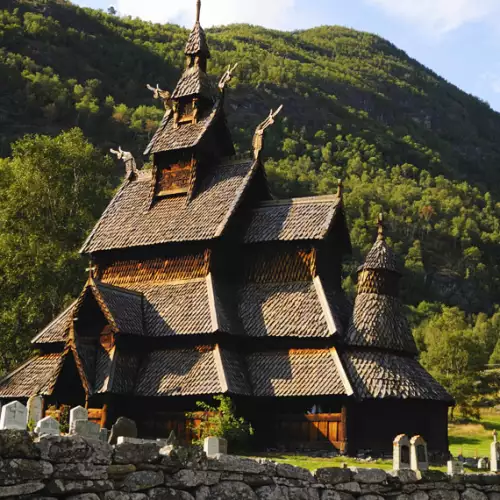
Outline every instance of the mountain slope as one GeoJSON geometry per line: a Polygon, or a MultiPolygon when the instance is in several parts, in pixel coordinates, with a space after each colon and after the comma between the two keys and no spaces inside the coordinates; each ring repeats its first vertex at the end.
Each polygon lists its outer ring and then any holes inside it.
{"type": "MultiPolygon", "coordinates": [[[[253,129],[272,108],[284,103],[283,118],[272,129],[267,142],[268,174],[278,195],[298,195],[336,191],[337,178],[345,179],[346,205],[352,231],[355,259],[346,266],[346,288],[352,288],[355,267],[373,240],[375,215],[382,210],[387,213],[390,235],[407,268],[405,299],[414,306],[424,300],[456,305],[470,312],[491,312],[500,299],[499,256],[500,115],[479,100],[459,90],[380,37],[340,27],[324,27],[287,34],[244,24],[207,30],[212,53],[210,70],[214,77],[221,75],[229,63],[240,62],[227,100],[230,125],[239,151],[249,150],[253,129]]],[[[159,82],[162,88],[172,89],[183,67],[183,48],[189,31],[170,25],[155,25],[73,6],[62,0],[7,1],[7,9],[0,13],[0,156],[8,156],[11,142],[29,132],[54,134],[76,125],[102,150],[119,144],[139,157],[164,112],[158,103],[154,103],[144,84],[159,82]]]]}

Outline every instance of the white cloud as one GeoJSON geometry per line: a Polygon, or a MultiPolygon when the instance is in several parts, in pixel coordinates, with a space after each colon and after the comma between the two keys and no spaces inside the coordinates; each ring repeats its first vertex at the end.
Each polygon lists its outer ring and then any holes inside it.
{"type": "Polygon", "coordinates": [[[402,18],[415,24],[431,34],[436,35],[442,35],[457,29],[466,24],[472,22],[486,20],[492,16],[500,14],[500,2],[496,0],[365,0],[369,3],[379,6],[391,15],[402,18]]]}
{"type": "MultiPolygon", "coordinates": [[[[286,26],[295,4],[295,0],[202,0],[202,23],[204,27],[234,23],[247,23],[276,28],[282,28],[286,26]]],[[[172,22],[190,26],[194,23],[196,1],[190,0],[116,0],[117,8],[120,14],[129,15],[156,22],[172,22]]]]}

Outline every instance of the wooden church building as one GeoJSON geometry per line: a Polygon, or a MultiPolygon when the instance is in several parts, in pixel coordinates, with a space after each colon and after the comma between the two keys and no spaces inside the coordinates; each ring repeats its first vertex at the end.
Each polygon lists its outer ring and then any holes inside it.
{"type": "Polygon", "coordinates": [[[103,426],[109,427],[120,415],[135,419],[142,437],[162,437],[174,428],[181,437],[190,437],[185,414],[196,410],[196,401],[211,401],[214,395],[230,395],[240,413],[254,425],[256,446],[294,449],[335,448],[353,454],[362,449],[377,452],[390,450],[396,434],[423,435],[431,450],[447,452],[447,410],[453,399],[417,362],[417,350],[398,295],[400,273],[394,253],[385,240],[381,222],[378,238],[359,271],[358,293],[353,307],[343,293],[341,279],[342,258],[352,250],[344,213],[341,186],[337,195],[284,200],[271,197],[261,156],[266,128],[274,123],[275,113],[257,127],[251,157],[236,157],[224,110],[225,87],[231,76],[230,70],[216,86],[206,72],[211,53],[199,19],[199,0],[197,20],[185,48],[186,69],[172,94],[153,88],[166,107],[165,115],[145,153],[152,156],[154,169],[138,171],[131,155],[118,151],[127,166],[126,178],[81,249],[93,262],[89,277],[78,299],[32,340],[39,354],[0,381],[0,398],[4,401],[42,395],[46,406],[86,405],[103,426]]]}

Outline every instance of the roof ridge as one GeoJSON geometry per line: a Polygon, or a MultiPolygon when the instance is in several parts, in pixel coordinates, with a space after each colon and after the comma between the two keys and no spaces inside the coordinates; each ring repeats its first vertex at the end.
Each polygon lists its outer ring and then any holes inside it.
{"type": "Polygon", "coordinates": [[[51,326],[60,321],[62,321],[64,315],[70,311],[76,304],[78,300],[79,299],[75,299],[71,304],[60,313],[41,330],[30,342],[30,343],[35,344],[36,342],[51,326]]]}
{"type": "Polygon", "coordinates": [[[254,210],[263,209],[271,207],[280,206],[296,205],[309,204],[315,203],[316,204],[327,204],[340,201],[340,198],[335,194],[331,195],[324,195],[318,196],[300,197],[287,199],[275,200],[269,200],[261,202],[254,210]]]}
{"type": "Polygon", "coordinates": [[[117,292],[126,294],[135,295],[141,297],[143,296],[143,293],[138,291],[129,289],[122,287],[103,282],[100,280],[94,279],[96,286],[103,286],[104,288],[108,288],[112,290],[117,292]]]}

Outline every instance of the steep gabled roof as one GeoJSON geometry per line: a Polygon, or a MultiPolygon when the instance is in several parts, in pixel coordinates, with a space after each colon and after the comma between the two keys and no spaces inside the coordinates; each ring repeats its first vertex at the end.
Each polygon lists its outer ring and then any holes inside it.
{"type": "Polygon", "coordinates": [[[257,396],[279,396],[283,397],[333,395],[352,395],[352,389],[343,368],[335,349],[294,349],[287,351],[279,351],[257,352],[247,356],[247,365],[249,370],[253,394],[257,396]]]}
{"type": "Polygon", "coordinates": [[[185,196],[164,197],[158,200],[150,207],[151,173],[141,173],[136,181],[129,183],[123,187],[111,202],[82,248],[82,252],[91,253],[106,250],[152,245],[173,242],[183,242],[215,239],[222,235],[231,216],[240,202],[249,183],[259,164],[253,161],[241,161],[235,163],[215,165],[206,172],[198,190],[198,195],[188,204],[185,196]]]}
{"type": "Polygon", "coordinates": [[[32,339],[31,343],[36,345],[45,344],[63,343],[66,341],[71,322],[73,309],[76,303],[76,300],[58,316],[34,338],[32,339]]]}
{"type": "Polygon", "coordinates": [[[101,282],[90,277],[75,305],[73,311],[73,316],[77,318],[79,313],[90,292],[91,293],[109,324],[114,328],[115,332],[124,334],[137,335],[144,335],[143,320],[143,297],[141,293],[107,284],[101,282]]]}
{"type": "Polygon", "coordinates": [[[170,110],[166,112],[163,119],[149,144],[144,152],[145,155],[161,152],[191,148],[197,146],[208,130],[214,124],[219,113],[222,113],[221,100],[216,100],[211,111],[203,116],[195,123],[190,123],[180,124],[176,127],[173,114],[170,110]]]}
{"type": "Polygon", "coordinates": [[[172,94],[172,99],[178,99],[189,96],[198,95],[211,99],[216,99],[217,95],[217,88],[209,75],[198,66],[194,66],[185,70],[174,91],[172,94]]]}
{"type": "Polygon", "coordinates": [[[258,283],[246,283],[240,288],[238,310],[246,335],[253,337],[282,337],[325,338],[342,331],[342,324],[324,291],[321,282],[318,278],[312,281],[258,283]]]}
{"type": "Polygon", "coordinates": [[[141,368],[135,390],[135,394],[139,396],[189,396],[226,393],[249,394],[249,388],[243,375],[243,370],[237,357],[229,351],[220,349],[219,347],[202,346],[198,348],[155,351],[151,353],[141,368]]]}
{"type": "Polygon", "coordinates": [[[320,240],[326,237],[340,208],[341,199],[336,195],[319,197],[300,198],[289,200],[276,200],[263,202],[257,208],[252,211],[252,216],[244,237],[245,243],[255,243],[275,241],[320,240]]]}
{"type": "Polygon", "coordinates": [[[342,359],[357,396],[363,399],[381,399],[386,398],[431,400],[444,401],[452,403],[453,399],[444,389],[415,359],[388,353],[369,351],[356,351],[343,354],[342,359]]]}
{"type": "Polygon", "coordinates": [[[35,395],[49,395],[51,394],[58,375],[61,369],[61,365],[63,358],[62,353],[56,353],[52,354],[48,354],[33,358],[18,368],[0,381],[0,397],[5,398],[26,398],[35,395]]]}

